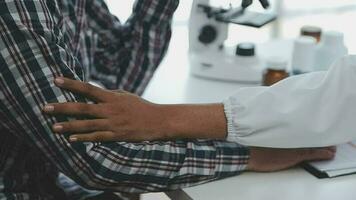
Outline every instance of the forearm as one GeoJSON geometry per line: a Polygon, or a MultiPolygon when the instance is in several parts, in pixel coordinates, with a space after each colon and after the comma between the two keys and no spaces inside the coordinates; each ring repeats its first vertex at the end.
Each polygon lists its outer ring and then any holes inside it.
{"type": "Polygon", "coordinates": [[[165,127],[160,128],[167,132],[167,138],[181,138],[222,139],[226,138],[227,130],[227,124],[223,104],[202,104],[198,105],[163,105],[159,106],[160,112],[162,117],[163,123],[160,124],[165,127]]]}
{"type": "Polygon", "coordinates": [[[113,158],[117,159],[116,163],[110,163],[111,168],[102,168],[108,171],[105,173],[110,179],[116,181],[105,187],[114,190],[139,193],[146,192],[156,192],[168,190],[172,190],[195,185],[239,174],[246,170],[247,164],[249,160],[249,150],[245,147],[238,144],[222,141],[204,140],[193,140],[189,141],[177,140],[179,141],[161,142],[129,143],[119,143],[105,144],[93,148],[92,153],[96,154],[105,153],[109,153],[109,147],[111,152],[107,156],[108,159],[113,158]]]}

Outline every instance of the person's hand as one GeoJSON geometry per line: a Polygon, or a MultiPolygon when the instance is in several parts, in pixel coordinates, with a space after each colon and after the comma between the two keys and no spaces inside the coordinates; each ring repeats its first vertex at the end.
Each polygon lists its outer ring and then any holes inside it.
{"type": "Polygon", "coordinates": [[[55,83],[59,87],[84,96],[96,102],[96,104],[78,103],[71,102],[65,103],[59,103],[46,105],[43,110],[46,114],[57,115],[78,116],[90,118],[86,120],[77,120],[59,123],[53,125],[54,132],[59,134],[66,133],[72,134],[69,139],[73,142],[86,141],[135,141],[158,140],[164,140],[182,138],[224,138],[226,134],[226,120],[222,104],[196,105],[161,105],[151,103],[135,95],[125,92],[105,90],[86,83],[65,78],[56,78],[55,83]]]}
{"type": "Polygon", "coordinates": [[[49,104],[44,107],[43,111],[48,114],[56,115],[79,116],[89,118],[86,120],[77,120],[59,123],[53,125],[54,132],[59,134],[66,133],[72,134],[70,138],[71,142],[84,141],[112,141],[135,140],[135,141],[150,140],[165,138],[165,132],[160,132],[163,128],[157,128],[163,126],[164,117],[159,112],[159,106],[149,102],[133,94],[122,91],[110,91],[99,88],[90,84],[65,78],[56,78],[54,83],[58,86],[77,94],[80,94],[96,102],[96,104],[78,103],[73,102],[49,104]]]}
{"type": "Polygon", "coordinates": [[[299,149],[282,149],[264,148],[250,147],[250,159],[248,164],[247,169],[251,171],[268,172],[281,170],[289,168],[294,166],[305,161],[320,160],[327,160],[331,159],[335,156],[336,148],[334,147],[317,148],[299,149]]]}

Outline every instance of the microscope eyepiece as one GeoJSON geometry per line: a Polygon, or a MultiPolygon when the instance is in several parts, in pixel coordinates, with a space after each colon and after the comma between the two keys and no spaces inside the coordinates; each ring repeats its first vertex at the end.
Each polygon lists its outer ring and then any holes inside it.
{"type": "Polygon", "coordinates": [[[251,5],[253,1],[254,0],[242,0],[241,5],[242,8],[244,9],[251,5]]]}
{"type": "MultiPolygon", "coordinates": [[[[252,4],[253,0],[242,0],[241,5],[242,8],[244,9],[248,7],[252,4]]],[[[268,0],[259,0],[261,4],[264,9],[267,9],[269,6],[270,5],[268,0]]]]}
{"type": "Polygon", "coordinates": [[[270,5],[268,0],[259,0],[261,4],[264,9],[267,9],[270,5]]]}

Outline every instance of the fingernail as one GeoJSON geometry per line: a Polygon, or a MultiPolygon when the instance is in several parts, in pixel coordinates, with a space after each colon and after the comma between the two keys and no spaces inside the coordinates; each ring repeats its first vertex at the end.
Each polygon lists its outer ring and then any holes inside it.
{"type": "Polygon", "coordinates": [[[61,85],[64,84],[64,79],[62,78],[55,78],[55,82],[57,85],[61,85]]]}
{"type": "Polygon", "coordinates": [[[71,141],[69,142],[74,142],[78,141],[78,138],[75,136],[70,136],[69,140],[71,141]]]}
{"type": "Polygon", "coordinates": [[[53,127],[53,129],[55,132],[59,132],[63,130],[63,126],[59,124],[55,124],[53,127]]]}
{"type": "Polygon", "coordinates": [[[54,106],[50,105],[45,105],[47,106],[44,106],[43,110],[46,112],[50,112],[54,111],[54,106]]]}

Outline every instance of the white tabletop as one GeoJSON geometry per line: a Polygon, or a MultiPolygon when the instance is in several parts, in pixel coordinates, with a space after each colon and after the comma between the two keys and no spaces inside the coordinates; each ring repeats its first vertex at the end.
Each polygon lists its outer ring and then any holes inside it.
{"type": "MultiPolygon", "coordinates": [[[[201,103],[220,102],[241,87],[254,86],[233,82],[226,82],[206,79],[197,77],[190,75],[190,72],[188,58],[188,47],[185,28],[176,30],[168,52],[166,56],[146,90],[143,96],[145,98],[156,103],[162,103],[166,104],[177,103],[201,103]],[[176,37],[180,40],[174,38],[176,37]]],[[[292,44],[291,40],[279,40],[257,46],[257,53],[262,57],[276,56],[276,55],[285,57],[290,60],[291,54],[292,44]]]]}
{"type": "MultiPolygon", "coordinates": [[[[250,172],[244,173],[238,176],[198,186],[176,191],[170,194],[173,199],[182,200],[186,199],[203,200],[232,200],[236,199],[249,200],[271,199],[276,200],[288,200],[301,199],[326,200],[330,199],[347,200],[356,199],[356,175],[352,175],[329,179],[318,179],[301,168],[295,168],[289,170],[271,173],[254,173],[250,172]]],[[[177,29],[174,34],[179,39],[173,38],[168,54],[144,94],[144,98],[157,103],[163,103],[167,104],[176,103],[199,103],[220,102],[225,98],[232,94],[235,90],[246,85],[208,80],[195,77],[189,74],[189,65],[187,57],[187,50],[188,46],[186,38],[182,40],[186,34],[185,29],[181,30],[177,29]]],[[[287,56],[290,52],[291,47],[290,43],[284,43],[284,49],[273,47],[266,45],[259,50],[265,55],[276,53],[276,49],[281,49],[279,53],[287,56]],[[273,51],[268,51],[268,49],[273,49],[273,51]]]]}
{"type": "Polygon", "coordinates": [[[185,199],[204,200],[233,200],[237,199],[246,200],[259,200],[263,199],[284,200],[337,200],[351,200],[356,198],[356,191],[355,187],[356,183],[356,175],[351,175],[329,179],[318,179],[301,168],[295,168],[279,172],[269,173],[258,173],[246,172],[238,176],[193,187],[184,189],[173,194],[173,199],[183,200],[182,195],[186,195],[190,198],[185,199]]]}

